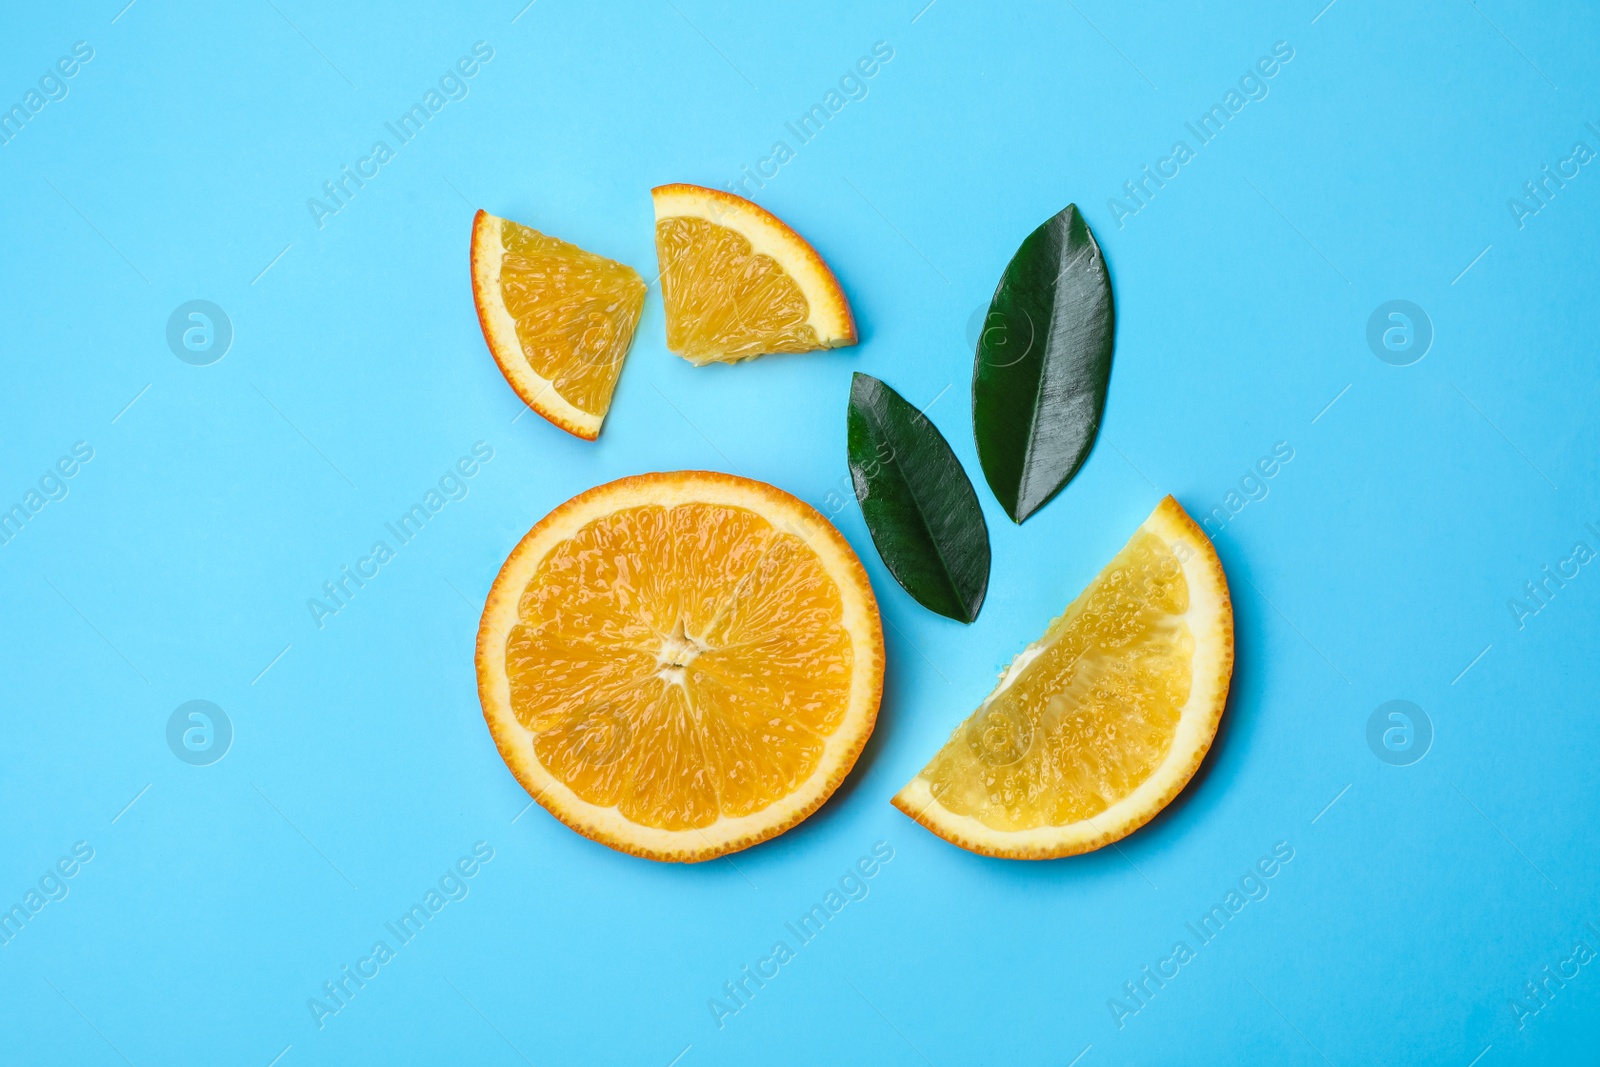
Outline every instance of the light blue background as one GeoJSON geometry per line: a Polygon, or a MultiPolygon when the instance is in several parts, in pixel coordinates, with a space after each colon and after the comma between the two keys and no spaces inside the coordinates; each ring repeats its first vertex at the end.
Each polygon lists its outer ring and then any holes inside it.
{"type": "Polygon", "coordinates": [[[0,954],[0,1061],[19,1064],[668,1063],[1308,1064],[1572,1062],[1600,1031],[1600,961],[1589,964],[1521,1027],[1509,1001],[1583,940],[1600,949],[1595,648],[1600,581],[1591,564],[1520,627],[1507,602],[1599,525],[1594,326],[1600,177],[1591,163],[1520,229],[1506,201],[1581,140],[1600,150],[1600,15],[1587,6],[1306,0],[1133,8],[1109,2],[713,4],[705,0],[367,5],[98,2],[9,9],[0,36],[0,103],[8,107],[80,39],[95,56],[1,152],[3,375],[0,500],[7,508],[80,439],[95,455],[1,552],[0,903],[10,905],[79,840],[96,855],[0,954]],[[640,470],[723,469],[773,482],[829,512],[864,558],[887,621],[889,676],[878,731],[846,786],[801,828],[729,860],[682,868],[631,859],[577,837],[527,800],[490,744],[476,701],[471,652],[482,598],[511,545],[542,514],[581,489],[640,470]],[[989,861],[947,846],[887,802],[1166,491],[1200,514],[1281,440],[1294,457],[1216,538],[1235,595],[1239,666],[1215,754],[1173,809],[1114,849],[1042,865],[989,861]],[[655,273],[649,187],[674,180],[720,186],[754,163],[879,40],[894,57],[755,197],[814,241],[850,294],[863,342],[843,351],[698,370],[668,353],[653,291],[601,440],[589,445],[524,412],[483,348],[467,282],[468,219],[480,205],[655,273]],[[844,418],[850,373],[870,371],[928,409],[972,475],[969,324],[1025,233],[1070,201],[1084,209],[1113,271],[1120,327],[1106,419],[1092,459],[1065,493],[1018,529],[979,482],[995,551],[988,605],[970,628],[931,615],[892,584],[845,489],[844,418]],[[306,1004],[479,840],[495,850],[470,887],[320,1030],[306,1004]],[[479,440],[495,459],[321,631],[305,605],[479,440]],[[495,50],[468,88],[319,230],[306,205],[480,39],[495,50]],[[1279,841],[1295,859],[1120,1030],[1107,1005],[1279,841]],[[879,841],[894,859],[721,1030],[707,1005],[879,841]],[[1295,58],[1122,228],[1106,205],[1281,40],[1295,58]],[[201,368],[177,360],[163,338],[172,309],[197,297],[225,307],[236,333],[225,359],[201,368]],[[1366,746],[1367,717],[1391,698],[1417,702],[1434,722],[1433,749],[1412,767],[1386,766],[1366,746]],[[1368,314],[1395,297],[1422,305],[1437,334],[1424,360],[1394,368],[1367,349],[1368,314]],[[191,698],[223,706],[236,734],[220,763],[190,767],[166,747],[167,716],[191,698]]]}

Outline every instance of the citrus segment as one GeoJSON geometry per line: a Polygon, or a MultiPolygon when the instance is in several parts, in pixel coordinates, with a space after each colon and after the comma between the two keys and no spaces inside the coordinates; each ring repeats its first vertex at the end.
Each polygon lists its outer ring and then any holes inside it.
{"type": "Polygon", "coordinates": [[[766,353],[803,352],[855,344],[856,334],[848,304],[831,271],[808,243],[777,218],[741,196],[691,185],[679,184],[654,188],[657,249],[665,308],[669,349],[694,363],[735,362],[766,353]]]}
{"type": "Polygon", "coordinates": [[[559,427],[591,441],[597,436],[638,323],[647,287],[636,270],[512,221],[478,211],[474,221],[471,254],[474,295],[486,342],[507,380],[525,403],[559,427]]]}
{"type": "Polygon", "coordinates": [[[1232,611],[1224,575],[1211,543],[1175,501],[1168,496],[1092,583],[1004,673],[998,686],[915,779],[893,799],[896,806],[944,838],[977,853],[1014,858],[1049,858],[1088,851],[1119,839],[1148,821],[1185,787],[1212,742],[1225,702],[1233,661],[1232,611]]]}
{"type": "Polygon", "coordinates": [[[656,859],[699,861],[765,840],[799,821],[823,802],[853,765],[875,722],[882,682],[883,644],[876,604],[859,561],[843,538],[809,506],[761,482],[701,471],[628,477],[579,495],[538,523],[514,550],[492,588],[479,631],[477,662],[480,696],[491,731],[509,767],[532,795],[567,825],[616,849],[656,859]]]}

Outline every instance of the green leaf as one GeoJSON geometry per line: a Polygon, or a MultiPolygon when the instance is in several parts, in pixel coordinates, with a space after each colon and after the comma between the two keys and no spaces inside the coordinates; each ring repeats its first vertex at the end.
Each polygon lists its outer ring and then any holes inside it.
{"type": "Polygon", "coordinates": [[[1075,205],[1070,205],[1027,237],[1008,265],[995,292],[977,346],[973,379],[973,419],[978,456],[988,484],[1009,515],[1019,524],[1046,503],[1078,472],[1093,446],[1106,399],[1114,342],[1114,302],[1107,268],[1096,241],[1075,205]]]}
{"type": "Polygon", "coordinates": [[[990,565],[988,532],[975,491],[950,446],[931,421],[887,385],[868,374],[854,374],[848,416],[848,455],[855,493],[880,556],[899,584],[922,605],[946,617],[969,623],[976,619],[986,594],[990,565]]]}

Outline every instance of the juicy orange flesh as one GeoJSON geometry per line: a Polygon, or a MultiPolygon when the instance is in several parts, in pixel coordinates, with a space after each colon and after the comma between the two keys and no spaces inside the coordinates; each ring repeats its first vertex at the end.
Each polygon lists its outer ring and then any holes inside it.
{"type": "Polygon", "coordinates": [[[567,402],[589,414],[602,415],[606,411],[642,309],[647,286],[634,269],[509,220],[502,220],[501,238],[503,250],[500,283],[505,305],[514,321],[521,348],[530,365],[567,402]]]}
{"type": "Polygon", "coordinates": [[[1034,658],[1019,670],[1012,684],[963,723],[922,773],[939,803],[954,813],[974,817],[990,828],[1005,831],[1062,826],[1095,816],[1135,790],[1165,760],[1190,690],[1193,640],[1184,616],[1189,602],[1188,584],[1178,560],[1162,539],[1142,530],[1047,631],[1034,658]]]}
{"type": "Polygon", "coordinates": [[[719,818],[749,815],[792,793],[811,776],[848,708],[853,652],[838,588],[808,545],[745,508],[698,503],[627,508],[591,522],[548,554],[519,599],[518,622],[507,637],[506,662],[514,714],[531,733],[540,764],[589,804],[611,807],[635,823],[670,831],[709,826],[719,818]]]}
{"type": "Polygon", "coordinates": [[[668,349],[695,362],[736,361],[766,353],[811,351],[824,347],[808,322],[810,311],[806,296],[791,276],[770,256],[755,253],[749,240],[737,231],[698,217],[670,217],[657,221],[656,238],[667,324],[668,349]]]}

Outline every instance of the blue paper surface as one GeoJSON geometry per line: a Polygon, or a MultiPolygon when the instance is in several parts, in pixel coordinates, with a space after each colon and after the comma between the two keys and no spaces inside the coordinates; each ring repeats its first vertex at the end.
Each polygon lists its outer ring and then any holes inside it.
{"type": "Polygon", "coordinates": [[[0,402],[0,548],[0,907],[15,907],[0,943],[0,1062],[89,1064],[608,1063],[649,1064],[1538,1064],[1580,1062],[1600,1032],[1600,881],[1594,640],[1600,612],[1595,240],[1600,224],[1600,13],[1585,5],[1347,0],[1224,4],[716,3],[210,4],[114,0],[8,10],[0,40],[0,287],[5,389],[0,402]],[[877,732],[846,785],[800,828],[732,858],[684,868],[625,857],[575,835],[531,802],[498,758],[478,709],[471,653],[484,596],[506,554],[532,523],[577,491],[633,472],[720,469],[775,483],[828,513],[864,559],[887,622],[888,679],[877,732]],[[1060,862],[1006,863],[962,853],[895,812],[888,800],[1167,492],[1210,526],[1234,591],[1239,655],[1230,704],[1213,755],[1172,809],[1116,847],[1060,862]],[[469,219],[483,207],[655,274],[650,186],[677,181],[739,188],[813,241],[848,291],[861,332],[857,348],[697,370],[668,352],[654,287],[600,440],[583,443],[524,410],[484,349],[467,280],[469,219]],[[1105,421],[1092,458],[1061,496],[1017,528],[982,485],[969,427],[972,343],[997,278],[1023,236],[1071,201],[1085,211],[1114,277],[1119,332],[1105,421]],[[872,372],[930,413],[979,487],[995,551],[988,604],[970,628],[923,611],[887,576],[850,495],[843,436],[852,371],[872,372]],[[332,615],[309,605],[379,542],[394,552],[332,615]],[[874,870],[817,929],[796,926],[865,857],[874,870]],[[444,505],[403,545],[387,527],[435,488],[444,505]]]}

